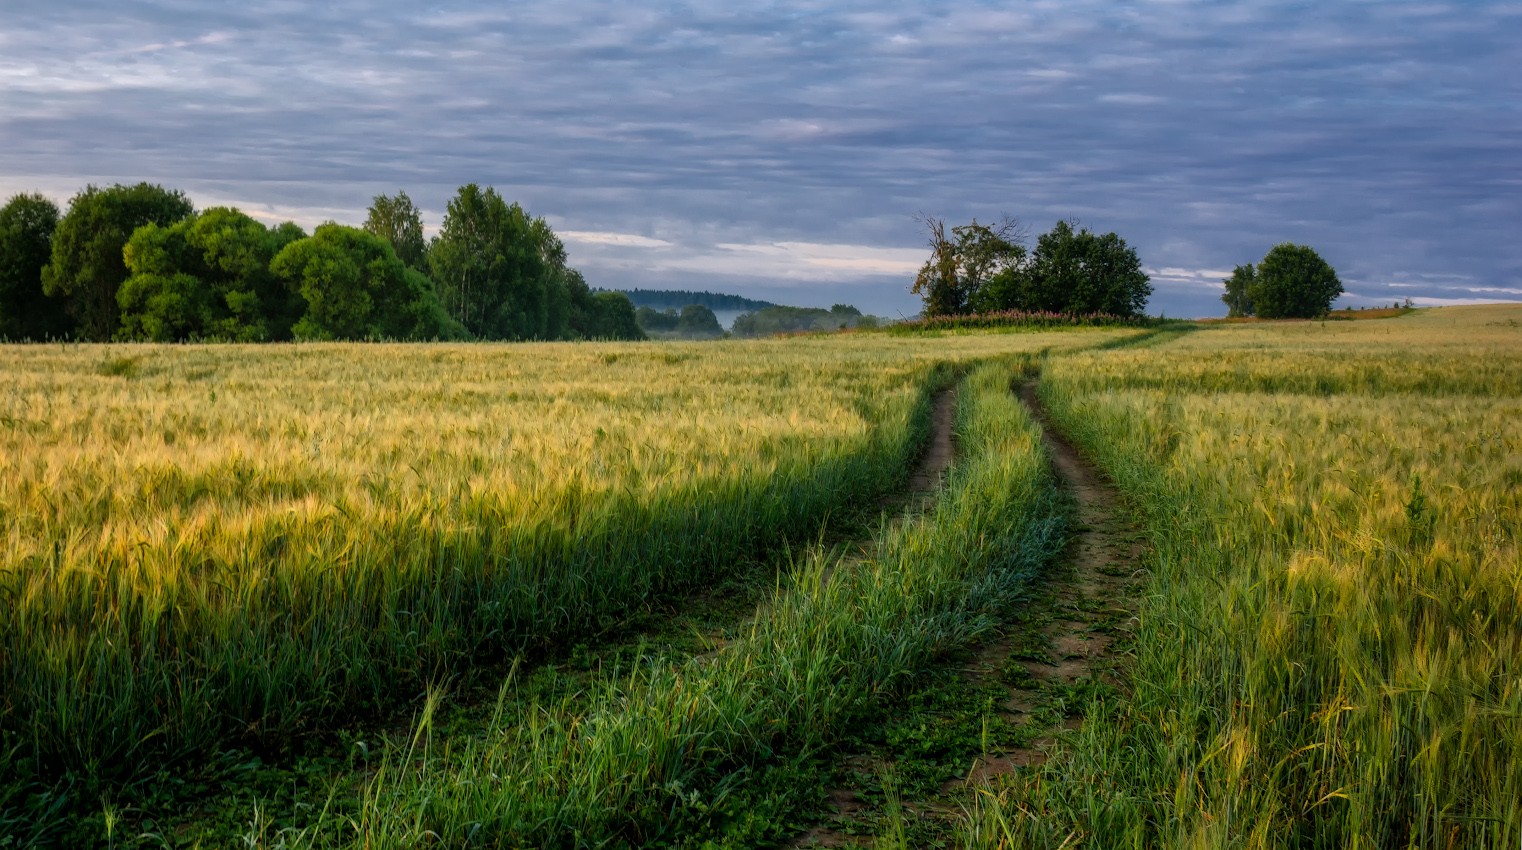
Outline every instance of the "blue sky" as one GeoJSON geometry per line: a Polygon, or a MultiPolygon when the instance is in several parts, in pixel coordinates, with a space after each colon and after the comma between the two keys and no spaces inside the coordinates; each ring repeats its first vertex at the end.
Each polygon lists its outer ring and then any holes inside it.
{"type": "Polygon", "coordinates": [[[228,202],[269,220],[361,222],[371,195],[406,189],[434,227],[459,183],[487,183],[551,221],[594,286],[710,289],[811,306],[846,300],[878,314],[914,313],[917,301],[904,290],[926,251],[914,216],[923,211],[955,222],[1012,215],[1038,231],[1065,217],[1124,236],[1154,275],[1153,313],[1221,315],[1219,278],[1283,240],[1312,245],[1339,270],[1353,304],[1522,299],[1522,3],[1277,2],[1025,3],[606,3],[571,0],[525,9],[497,3],[88,2],[9,0],[0,23],[0,195],[39,189],[63,201],[84,184],[148,180],[186,190],[201,207],[228,202]]]}

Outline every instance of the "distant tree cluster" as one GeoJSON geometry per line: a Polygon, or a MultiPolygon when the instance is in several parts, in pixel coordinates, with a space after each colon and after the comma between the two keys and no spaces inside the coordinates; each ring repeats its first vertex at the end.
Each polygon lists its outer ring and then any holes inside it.
{"type": "Polygon", "coordinates": [[[1033,249],[1026,246],[1026,234],[1016,222],[1007,221],[993,226],[974,222],[948,229],[942,219],[921,218],[929,235],[931,253],[910,290],[924,298],[924,317],[993,313],[1011,311],[1081,315],[1102,314],[1122,317],[1141,316],[1152,291],[1149,277],[1143,272],[1137,254],[1116,233],[1097,234],[1064,220],[1037,238],[1033,249]]]}
{"type": "Polygon", "coordinates": [[[41,195],[17,194],[0,211],[0,339],[51,339],[175,341],[206,340],[239,341],[396,339],[409,340],[641,339],[632,302],[623,294],[591,291],[580,273],[567,265],[565,248],[546,222],[505,201],[492,189],[467,184],[451,199],[439,236],[425,240],[420,213],[406,193],[376,196],[363,229],[327,222],[309,235],[292,222],[270,227],[233,208],[217,207],[197,212],[185,194],[142,182],[133,186],[88,187],[74,197],[65,213],[41,195]]]}
{"type": "Polygon", "coordinates": [[[1230,317],[1291,318],[1315,318],[1329,313],[1333,302],[1344,290],[1335,270],[1310,247],[1285,242],[1273,247],[1258,265],[1237,265],[1231,276],[1223,281],[1226,289],[1221,299],[1228,307],[1230,317]]]}
{"type": "Polygon", "coordinates": [[[828,309],[773,306],[737,317],[732,328],[733,335],[739,337],[759,337],[782,333],[793,333],[817,331],[831,331],[862,327],[877,327],[877,317],[863,315],[854,305],[837,304],[828,309]]]}
{"type": "Polygon", "coordinates": [[[685,338],[714,338],[723,334],[723,329],[712,309],[701,304],[689,304],[678,310],[671,307],[658,311],[648,306],[640,306],[635,313],[638,326],[648,334],[654,336],[669,336],[685,338]]]}
{"type": "Polygon", "coordinates": [[[770,302],[752,299],[737,295],[703,291],[630,289],[621,291],[638,307],[649,307],[655,310],[680,309],[688,305],[698,305],[713,310],[755,311],[775,305],[770,302]]]}

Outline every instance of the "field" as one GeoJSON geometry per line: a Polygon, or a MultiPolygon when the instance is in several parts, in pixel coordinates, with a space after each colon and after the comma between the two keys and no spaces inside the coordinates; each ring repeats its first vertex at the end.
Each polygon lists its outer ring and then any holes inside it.
{"type": "Polygon", "coordinates": [[[0,630],[6,685],[3,722],[12,819],[27,822],[28,780],[68,783],[74,799],[104,798],[214,757],[231,744],[277,754],[364,716],[379,716],[437,683],[516,656],[531,657],[590,642],[646,609],[817,537],[829,517],[859,509],[901,484],[927,427],[928,396],[962,364],[1008,353],[1091,343],[1095,335],[1012,334],[925,341],[876,337],[745,343],[461,346],[43,346],[6,348],[0,490],[6,546],[0,576],[8,608],[0,630]]]}
{"type": "Polygon", "coordinates": [[[986,846],[1058,846],[1075,834],[1095,846],[1504,847],[1522,840],[1522,362],[1522,309],[1479,307],[1427,310],[1387,321],[1261,324],[1160,335],[1136,347],[1051,358],[1041,393],[1056,418],[1130,497],[1152,537],[1150,590],[1141,606],[1131,699],[1096,707],[1064,756],[985,799],[983,839],[986,846]]]}
{"type": "Polygon", "coordinates": [[[1372,320],[1002,332],[862,333],[744,342],[479,345],[0,346],[1,712],[0,833],[17,846],[776,846],[816,818],[847,739],[906,716],[921,724],[915,760],[884,755],[866,841],[906,847],[916,834],[963,846],[1515,846],[1522,835],[1522,464],[1522,309],[1428,309],[1372,320]],[[1063,547],[1070,511],[1014,386],[1035,379],[1051,422],[1109,476],[1149,543],[1120,687],[1067,701],[1044,762],[952,790],[946,816],[898,803],[913,775],[940,777],[1013,735],[991,703],[955,711],[926,687],[966,649],[1008,630],[1063,547]],[[956,460],[943,487],[920,508],[892,508],[932,427],[932,399],[955,386],[956,460]],[[931,758],[923,742],[955,714],[962,739],[931,758]]]}

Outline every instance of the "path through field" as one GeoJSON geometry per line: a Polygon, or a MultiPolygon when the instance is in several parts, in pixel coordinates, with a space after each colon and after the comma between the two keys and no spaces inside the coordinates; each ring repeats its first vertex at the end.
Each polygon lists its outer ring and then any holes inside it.
{"type": "MultiPolygon", "coordinates": [[[[1120,668],[1132,622],[1130,612],[1144,542],[1122,513],[1116,492],[1074,448],[1050,427],[1031,382],[1020,387],[1020,395],[1040,425],[1058,480],[1074,502],[1074,533],[1063,558],[1033,588],[1030,603],[993,639],[976,648],[974,656],[956,659],[963,684],[977,692],[994,691],[1002,695],[989,721],[1005,723],[1022,733],[1003,737],[1019,742],[980,753],[954,779],[918,799],[904,794],[901,820],[921,822],[894,826],[884,808],[881,778],[894,759],[893,753],[863,752],[845,754],[836,775],[857,778],[828,790],[831,817],[792,840],[791,847],[840,847],[875,846],[886,833],[912,836],[948,831],[976,789],[1042,762],[1061,730],[1077,728],[1082,720],[1072,693],[1094,684],[1121,687],[1120,668]]],[[[936,486],[952,455],[950,406],[943,395],[937,409],[935,442],[915,478],[914,491],[924,494],[936,486]]]]}

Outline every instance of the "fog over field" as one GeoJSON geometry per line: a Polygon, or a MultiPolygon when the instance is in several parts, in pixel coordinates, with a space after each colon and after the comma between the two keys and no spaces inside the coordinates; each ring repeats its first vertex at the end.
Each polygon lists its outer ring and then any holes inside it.
{"type": "Polygon", "coordinates": [[[1149,309],[1175,315],[1221,315],[1219,278],[1285,240],[1311,244],[1337,268],[1349,291],[1340,304],[1522,300],[1522,253],[1511,236],[1522,217],[1518,45],[1522,19],[1516,4],[1062,3],[774,3],[756,11],[708,1],[678,5],[571,2],[517,9],[482,3],[194,4],[10,2],[0,34],[0,195],[39,189],[62,202],[86,183],[147,180],[186,190],[201,208],[228,202],[268,221],[359,223],[373,194],[406,189],[437,228],[446,199],[465,181],[493,185],[554,225],[592,286],[723,291],[808,307],[843,301],[882,315],[912,314],[920,304],[904,289],[925,252],[913,215],[922,210],[954,221],[1012,215],[1043,231],[1061,216],[1119,233],[1138,250],[1158,287],[1149,309]]]}

